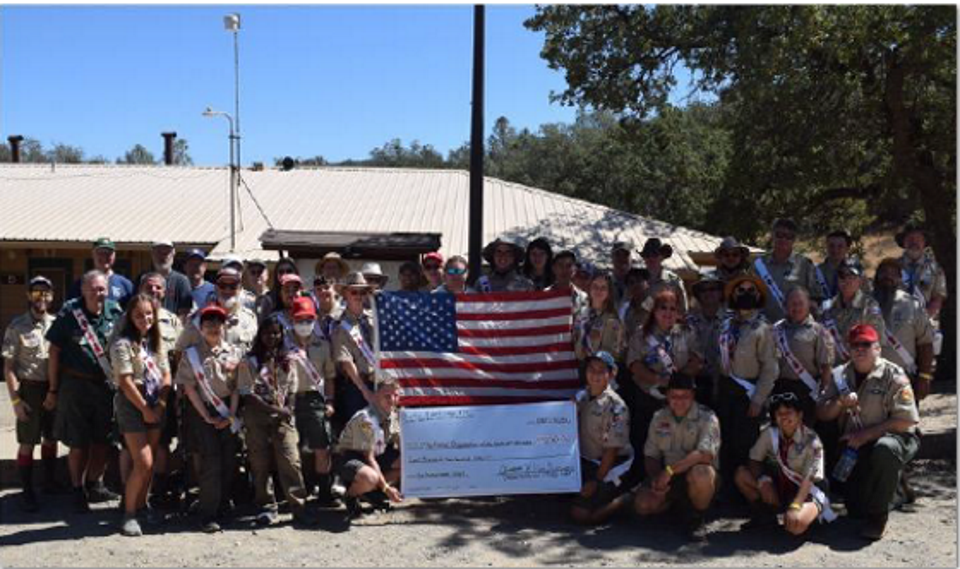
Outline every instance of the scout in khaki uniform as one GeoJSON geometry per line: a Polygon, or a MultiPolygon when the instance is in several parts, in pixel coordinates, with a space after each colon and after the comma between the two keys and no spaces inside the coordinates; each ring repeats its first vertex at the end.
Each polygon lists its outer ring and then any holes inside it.
{"type": "Polygon", "coordinates": [[[804,418],[808,427],[812,427],[815,420],[815,412],[816,400],[823,387],[830,382],[834,354],[833,341],[829,333],[822,324],[816,322],[810,312],[810,300],[808,291],[804,287],[797,285],[787,296],[787,317],[775,324],[773,330],[778,352],[780,376],[774,390],[780,392],[789,391],[795,393],[801,402],[804,418]]]}
{"type": "Polygon", "coordinates": [[[373,402],[374,380],[376,362],[374,350],[377,342],[372,312],[364,308],[364,303],[367,296],[371,294],[371,287],[361,273],[354,272],[347,275],[343,289],[347,305],[339,324],[333,331],[332,340],[333,357],[346,380],[343,385],[341,402],[336,404],[341,413],[343,424],[358,411],[373,402]]]}
{"type": "Polygon", "coordinates": [[[86,272],[81,281],[81,297],[64,303],[59,315],[45,336],[50,345],[48,368],[49,389],[43,406],[51,411],[56,406],[55,437],[71,449],[68,459],[74,492],[74,507],[77,512],[89,512],[88,502],[100,502],[118,499],[119,495],[107,489],[102,480],[113,429],[113,372],[108,359],[109,338],[122,313],[120,306],[107,298],[107,277],[97,270],[86,272]]]}
{"type": "Polygon", "coordinates": [[[278,510],[276,500],[270,485],[272,466],[276,465],[280,483],[296,523],[311,525],[317,521],[305,508],[307,494],[302,477],[299,450],[299,438],[294,422],[296,395],[299,383],[305,379],[299,375],[300,368],[285,348],[283,327],[275,313],[261,323],[253,349],[240,363],[238,370],[238,390],[244,401],[243,416],[249,460],[254,481],[255,502],[260,511],[256,518],[257,525],[271,525],[277,522],[278,510]]]}
{"type": "MultiPolygon", "coordinates": [[[[216,281],[217,291],[216,303],[225,309],[227,316],[224,333],[224,340],[239,349],[241,353],[246,353],[251,347],[256,336],[258,323],[256,314],[251,309],[244,306],[240,296],[240,272],[231,267],[219,270],[216,281]]],[[[178,347],[181,352],[188,346],[200,343],[202,334],[199,328],[199,310],[191,318],[180,338],[178,347]]]]}
{"type": "Polygon", "coordinates": [[[897,244],[904,250],[901,263],[903,285],[908,293],[913,294],[921,300],[930,318],[936,322],[939,317],[940,310],[947,296],[947,284],[944,270],[935,260],[931,251],[927,249],[927,237],[925,232],[919,225],[909,224],[895,236],[897,244]]]}
{"type": "Polygon", "coordinates": [[[767,289],[763,312],[769,322],[777,322],[785,316],[785,303],[786,295],[793,286],[800,285],[806,287],[815,306],[819,306],[825,297],[817,280],[815,266],[809,258],[793,251],[798,229],[796,223],[790,219],[776,219],[771,229],[773,248],[772,252],[757,258],[751,268],[751,272],[759,277],[764,283],[767,289]]]}
{"type": "Polygon", "coordinates": [[[110,346],[110,357],[114,373],[111,379],[116,383],[117,391],[113,401],[118,430],[124,439],[126,451],[132,460],[132,468],[125,480],[124,511],[121,533],[127,536],[141,536],[142,532],[137,516],[149,514],[150,522],[160,521],[147,511],[148,492],[153,476],[154,460],[157,454],[167,409],[167,395],[171,387],[170,368],[156,315],[159,311],[159,305],[153,296],[139,293],[130,300],[118,335],[110,346]]]}
{"type": "Polygon", "coordinates": [[[837,271],[840,293],[828,302],[822,318],[824,325],[833,337],[835,348],[835,365],[841,365],[850,359],[849,348],[845,340],[850,329],[858,324],[869,324],[883,337],[885,327],[881,311],[876,301],[861,289],[862,273],[856,266],[844,263],[839,266],[837,271]]]}
{"type": "MultiPolygon", "coordinates": [[[[236,294],[237,301],[243,306],[260,317],[259,309],[264,304],[259,302],[260,296],[252,289],[248,290],[244,285],[243,280],[245,269],[243,260],[239,256],[233,255],[227,255],[222,259],[219,270],[228,269],[234,270],[241,280],[240,285],[236,294]]],[[[217,287],[215,298],[225,296],[220,287],[217,287]]],[[[262,290],[262,288],[253,287],[258,290],[262,290]]],[[[264,318],[269,314],[264,314],[264,318]]]]}
{"type": "Polygon", "coordinates": [[[553,284],[549,286],[546,290],[550,291],[559,290],[569,290],[571,295],[574,317],[587,307],[589,302],[587,293],[579,288],[573,281],[576,270],[577,259],[575,253],[569,250],[561,250],[553,257],[552,266],[552,271],[555,279],[553,284]]]}
{"type": "Polygon", "coordinates": [[[719,345],[719,338],[724,318],[723,299],[724,282],[714,274],[707,274],[693,285],[692,290],[697,305],[686,314],[686,325],[694,332],[703,360],[703,367],[696,377],[697,391],[697,401],[713,409],[716,408],[721,372],[719,345]]]}
{"type": "Polygon", "coordinates": [[[371,404],[354,414],[343,430],[338,443],[339,476],[347,488],[346,504],[348,517],[358,517],[362,512],[358,501],[361,496],[373,497],[384,506],[383,497],[392,502],[402,502],[402,496],[397,488],[391,485],[400,481],[401,467],[399,444],[399,423],[395,412],[398,400],[398,389],[394,382],[379,382],[371,404]]]}
{"type": "MultiPolygon", "coordinates": [[[[626,297],[626,276],[632,265],[632,260],[631,258],[634,247],[633,243],[627,239],[623,241],[617,241],[612,245],[611,252],[612,278],[614,287],[613,290],[615,300],[618,305],[626,297]]],[[[596,272],[595,270],[591,272],[591,276],[596,272]]],[[[588,268],[585,264],[584,269],[588,268]]],[[[593,269],[592,265],[588,267],[593,269]]]]}
{"type": "Polygon", "coordinates": [[[295,409],[295,421],[302,447],[313,452],[313,471],[319,478],[319,499],[322,504],[330,505],[334,503],[332,492],[332,457],[331,453],[332,439],[330,420],[335,411],[335,379],[336,371],[329,341],[315,334],[317,323],[316,313],[311,299],[302,297],[295,300],[292,316],[296,343],[291,355],[299,371],[300,381],[297,386],[295,409]]]}
{"type": "Polygon", "coordinates": [[[770,399],[771,425],[764,429],[750,452],[750,463],[737,468],[735,480],[736,486],[751,505],[752,517],[740,528],[748,529],[777,525],[776,513],[784,512],[784,529],[794,535],[802,535],[818,517],[828,522],[836,518],[830,507],[829,500],[825,492],[823,447],[815,431],[804,425],[803,405],[799,397],[792,391],[774,392],[770,399]]]}
{"type": "MultiPolygon", "coordinates": [[[[823,262],[816,266],[816,276],[826,299],[831,299],[839,294],[839,281],[837,270],[841,264],[845,263],[857,267],[862,275],[864,273],[862,263],[859,258],[849,255],[850,248],[853,243],[853,238],[847,230],[840,229],[832,232],[826,236],[826,256],[823,262]]],[[[861,286],[865,292],[870,293],[869,283],[864,279],[861,286]]]]}
{"type": "Polygon", "coordinates": [[[724,320],[719,340],[722,374],[718,398],[718,413],[723,430],[724,448],[721,464],[724,479],[731,483],[735,467],[745,464],[750,449],[758,437],[763,407],[780,374],[776,344],[772,328],[761,312],[767,293],[762,281],[752,275],[740,275],[728,281],[725,288],[725,297],[733,314],[724,320]]]}
{"type": "Polygon", "coordinates": [[[933,345],[935,334],[932,324],[917,298],[900,289],[901,270],[899,260],[892,258],[882,260],[877,269],[874,287],[874,297],[881,309],[885,325],[884,337],[881,342],[883,358],[902,367],[910,378],[918,402],[923,400],[929,392],[934,368],[934,352],[933,345]]]}
{"type": "Polygon", "coordinates": [[[615,393],[610,384],[617,372],[617,366],[612,355],[602,351],[587,358],[586,377],[587,388],[579,392],[575,398],[577,408],[582,485],[580,493],[574,500],[571,511],[572,518],[579,523],[590,524],[600,524],[620,508],[625,502],[621,497],[627,489],[625,477],[634,460],[634,452],[629,440],[630,428],[629,412],[623,400],[615,393]]]}
{"type": "Polygon", "coordinates": [[[835,370],[834,380],[823,394],[818,407],[818,418],[825,421],[840,418],[843,435],[840,439],[848,449],[838,465],[855,461],[849,477],[843,485],[847,509],[851,516],[867,518],[860,535],[871,540],[882,539],[903,468],[918,452],[920,443],[917,433],[919,414],[909,380],[902,369],[881,357],[880,337],[870,325],[858,325],[850,330],[851,361],[835,370]]]}
{"type": "Polygon", "coordinates": [[[627,345],[647,321],[653,305],[653,299],[650,293],[650,272],[645,268],[631,268],[628,272],[626,278],[626,296],[621,300],[618,311],[621,321],[624,323],[627,345]]]}
{"type": "Polygon", "coordinates": [[[643,249],[639,252],[649,273],[649,294],[654,295],[664,288],[670,288],[677,294],[681,314],[685,314],[688,308],[688,304],[685,289],[682,281],[679,276],[675,273],[663,267],[663,262],[672,256],[673,250],[670,245],[661,243],[660,238],[650,238],[645,243],[643,249]]]}
{"type": "Polygon", "coordinates": [[[37,276],[30,280],[27,296],[29,307],[28,312],[13,319],[5,331],[2,346],[2,356],[4,360],[4,376],[16,419],[17,449],[17,464],[23,486],[22,506],[25,511],[34,512],[39,509],[33,486],[33,459],[34,447],[42,442],[41,451],[45,476],[44,487],[47,492],[57,492],[56,470],[57,443],[53,436],[54,413],[42,405],[49,389],[48,372],[49,345],[45,336],[56,318],[47,312],[53,299],[52,283],[44,276],[37,276]]]}
{"type": "Polygon", "coordinates": [[[185,429],[190,430],[200,457],[199,477],[201,528],[206,533],[217,532],[221,529],[216,517],[229,509],[229,493],[236,469],[237,435],[241,425],[236,413],[241,398],[237,386],[237,370],[242,354],[239,349],[224,340],[224,325],[228,317],[225,309],[213,303],[199,310],[201,342],[187,347],[177,371],[175,382],[183,387],[190,403],[185,419],[185,429]]]}
{"type": "Polygon", "coordinates": [[[488,273],[479,277],[476,282],[476,288],[480,293],[515,291],[535,291],[534,282],[518,273],[518,266],[524,252],[523,248],[516,244],[498,238],[483,248],[482,256],[489,265],[490,269],[488,273]]]}
{"type": "Polygon", "coordinates": [[[735,237],[729,236],[723,238],[718,246],[714,251],[714,255],[717,262],[717,268],[707,273],[725,284],[730,279],[736,276],[748,273],[751,265],[749,260],[750,252],[748,248],[740,243],[735,237]]]}
{"type": "Polygon", "coordinates": [[[625,347],[625,331],[616,310],[612,293],[612,279],[608,273],[598,273],[592,280],[588,289],[589,307],[575,317],[573,335],[576,356],[582,363],[589,356],[601,351],[608,351],[617,361],[622,360],[625,347]]]}
{"type": "Polygon", "coordinates": [[[721,445],[720,425],[716,416],[710,409],[695,402],[695,386],[693,377],[680,373],[676,373],[671,376],[667,389],[667,406],[656,413],[652,419],[644,449],[644,459],[646,463],[646,480],[636,494],[635,507],[638,515],[645,516],[663,513],[679,502],[687,521],[688,534],[692,539],[703,540],[707,537],[703,519],[716,491],[718,458],[721,445]]]}

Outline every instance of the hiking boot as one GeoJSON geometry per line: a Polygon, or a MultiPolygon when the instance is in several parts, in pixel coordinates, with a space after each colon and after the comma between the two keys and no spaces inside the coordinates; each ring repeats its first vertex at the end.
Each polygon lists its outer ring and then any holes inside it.
{"type": "Polygon", "coordinates": [[[777,516],[773,509],[763,504],[756,504],[751,504],[751,515],[749,520],[740,526],[740,530],[756,530],[777,527],[778,523],[777,516]]]}
{"type": "Polygon", "coordinates": [[[860,533],[861,537],[873,541],[879,540],[883,537],[888,519],[888,513],[884,513],[882,514],[877,514],[869,515],[860,533]]]}
{"type": "Polygon", "coordinates": [[[142,530],[135,515],[125,515],[122,522],[120,532],[122,535],[130,537],[138,537],[143,535],[142,530]]]}
{"type": "Polygon", "coordinates": [[[87,499],[89,503],[100,503],[121,499],[120,495],[108,489],[102,481],[100,481],[87,485],[87,499]]]}
{"type": "Polygon", "coordinates": [[[707,542],[707,530],[703,515],[699,513],[695,513],[690,516],[686,524],[686,533],[689,540],[696,542],[707,542]]]}
{"type": "Polygon", "coordinates": [[[363,511],[358,498],[353,496],[346,496],[344,500],[346,508],[346,515],[348,519],[356,519],[362,517],[363,511]]]}
{"type": "Polygon", "coordinates": [[[201,521],[201,531],[208,534],[217,533],[222,531],[221,527],[214,518],[206,518],[201,521]]]}
{"type": "Polygon", "coordinates": [[[391,507],[390,501],[384,492],[379,490],[378,490],[367,493],[364,497],[365,501],[372,505],[375,510],[386,512],[390,511],[391,507]]]}
{"type": "Polygon", "coordinates": [[[278,513],[276,510],[269,508],[264,508],[256,515],[255,521],[258,526],[270,526],[276,524],[278,520],[278,513]]]}
{"type": "Polygon", "coordinates": [[[36,513],[39,509],[39,505],[35,494],[32,489],[25,489],[21,495],[21,500],[20,504],[23,511],[29,513],[36,513]]]}
{"type": "Polygon", "coordinates": [[[90,511],[89,502],[85,491],[83,487],[78,487],[73,489],[73,508],[75,513],[89,513],[90,511]]]}

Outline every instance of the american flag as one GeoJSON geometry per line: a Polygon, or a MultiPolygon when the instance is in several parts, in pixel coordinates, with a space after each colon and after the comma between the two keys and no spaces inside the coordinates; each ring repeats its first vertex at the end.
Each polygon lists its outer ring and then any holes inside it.
{"type": "Polygon", "coordinates": [[[381,292],[375,297],[379,345],[378,366],[382,374],[396,379],[401,387],[400,404],[404,406],[424,406],[522,403],[567,399],[579,388],[578,365],[572,342],[572,299],[569,291],[468,294],[401,292],[381,292]]]}

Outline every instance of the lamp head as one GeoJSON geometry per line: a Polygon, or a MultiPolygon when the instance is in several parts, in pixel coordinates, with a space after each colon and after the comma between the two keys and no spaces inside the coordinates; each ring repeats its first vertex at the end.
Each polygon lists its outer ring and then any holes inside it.
{"type": "Polygon", "coordinates": [[[240,29],[240,15],[235,13],[224,16],[224,26],[225,30],[229,31],[236,32],[240,29]]]}

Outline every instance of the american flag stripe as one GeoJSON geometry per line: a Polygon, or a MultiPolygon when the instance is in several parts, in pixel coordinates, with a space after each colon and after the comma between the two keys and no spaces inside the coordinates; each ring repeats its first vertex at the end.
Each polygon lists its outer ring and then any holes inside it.
{"type": "Polygon", "coordinates": [[[380,373],[397,380],[401,388],[401,406],[523,403],[570,398],[579,387],[579,363],[575,356],[572,340],[572,299],[568,291],[438,295],[418,295],[414,293],[379,293],[377,306],[380,329],[380,373]]]}

